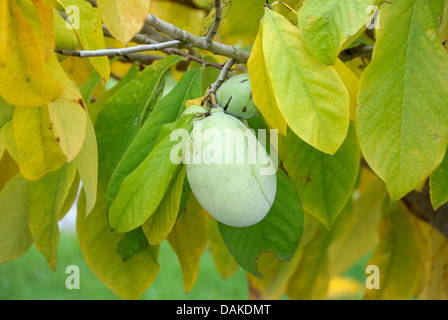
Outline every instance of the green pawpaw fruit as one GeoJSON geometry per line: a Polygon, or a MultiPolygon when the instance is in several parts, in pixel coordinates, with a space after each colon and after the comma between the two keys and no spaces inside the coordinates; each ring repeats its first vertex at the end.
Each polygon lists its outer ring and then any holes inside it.
{"type": "Polygon", "coordinates": [[[217,103],[223,108],[226,113],[241,119],[248,119],[256,116],[260,114],[252,99],[252,92],[250,80],[248,74],[239,74],[234,76],[222,84],[216,93],[217,103]]]}
{"type": "Polygon", "coordinates": [[[240,120],[223,112],[221,108],[212,109],[211,115],[202,120],[195,122],[192,132],[186,146],[183,160],[186,165],[186,173],[191,189],[201,206],[212,216],[221,223],[235,227],[245,227],[258,223],[267,215],[274,201],[277,186],[275,170],[262,171],[268,167],[273,168],[271,159],[267,154],[263,146],[256,138],[253,132],[246,127],[240,120]],[[262,160],[254,150],[261,150],[266,156],[262,160]]]}

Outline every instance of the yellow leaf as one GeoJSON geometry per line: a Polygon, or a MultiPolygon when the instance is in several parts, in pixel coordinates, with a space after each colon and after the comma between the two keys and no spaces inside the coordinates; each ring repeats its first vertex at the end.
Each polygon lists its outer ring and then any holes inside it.
{"type": "Polygon", "coordinates": [[[281,298],[285,291],[289,283],[289,281],[295,270],[300,259],[300,254],[296,253],[291,261],[288,262],[280,261],[273,252],[263,252],[257,259],[257,267],[259,271],[263,276],[263,279],[248,273],[247,277],[251,287],[251,293],[257,295],[259,299],[268,300],[277,300],[281,298]]]}
{"type": "Polygon", "coordinates": [[[334,229],[332,241],[328,248],[329,266],[330,276],[335,276],[344,272],[359,260],[368,254],[375,247],[379,240],[378,230],[378,226],[383,209],[384,202],[387,198],[387,191],[385,185],[369,169],[364,169],[361,174],[360,185],[355,191],[352,197],[352,202],[351,209],[343,211],[337,221],[334,229]]]}
{"type": "Polygon", "coordinates": [[[57,10],[62,11],[64,10],[63,7],[59,4],[58,0],[43,0],[52,7],[57,10]]]}
{"type": "Polygon", "coordinates": [[[366,60],[362,60],[364,59],[360,57],[356,57],[348,61],[345,61],[344,63],[358,78],[359,79],[367,66],[366,60]]]}
{"type": "Polygon", "coordinates": [[[124,77],[128,72],[133,65],[129,63],[124,62],[119,60],[115,60],[111,66],[111,68],[112,72],[121,77],[124,77]]]}
{"type": "Polygon", "coordinates": [[[414,295],[420,299],[435,300],[448,299],[448,268],[446,267],[448,264],[448,239],[442,234],[428,223],[412,215],[411,220],[415,229],[417,230],[419,237],[420,250],[424,260],[423,269],[419,283],[419,285],[414,295]]]}
{"type": "Polygon", "coordinates": [[[329,285],[328,294],[327,299],[350,299],[361,298],[364,292],[364,284],[357,280],[347,277],[342,276],[338,276],[331,279],[329,285]]]}
{"type": "Polygon", "coordinates": [[[29,198],[29,182],[20,175],[17,175],[7,183],[0,193],[0,264],[4,264],[17,258],[27,252],[33,241],[28,226],[29,198]]]}
{"type": "Polygon", "coordinates": [[[98,151],[97,142],[95,134],[94,126],[89,115],[87,115],[86,136],[83,146],[79,153],[74,160],[80,177],[82,181],[86,199],[86,216],[88,216],[95,206],[97,196],[98,176],[98,151]]]}
{"type": "Polygon", "coordinates": [[[290,278],[288,286],[286,290],[287,295],[292,299],[309,300],[318,300],[325,299],[327,295],[330,280],[330,276],[328,268],[328,256],[327,252],[328,246],[331,241],[331,234],[323,224],[310,215],[305,215],[305,223],[304,232],[302,236],[301,241],[293,259],[297,259],[298,262],[290,278]]]}
{"type": "Polygon", "coordinates": [[[3,140],[2,142],[2,138],[0,135],[0,158],[1,160],[3,156],[5,151],[5,146],[3,140]]]}
{"type": "Polygon", "coordinates": [[[271,128],[276,129],[280,132],[279,133],[286,136],[287,132],[287,124],[277,105],[272,87],[271,79],[267,70],[263,49],[263,29],[260,27],[259,31],[254,44],[252,50],[248,63],[248,70],[251,81],[254,102],[257,107],[271,128]]]}
{"type": "Polygon", "coordinates": [[[61,62],[61,65],[66,72],[70,75],[80,88],[89,78],[92,72],[87,59],[81,59],[77,57],[68,57],[67,59],[61,62]]]}
{"type": "MultiPolygon", "coordinates": [[[[98,8],[93,7],[89,2],[82,0],[60,0],[59,2],[63,5],[69,17],[74,19],[75,24],[74,29],[79,39],[84,50],[93,50],[106,49],[102,26],[101,16],[98,8]],[[69,10],[72,6],[76,6],[79,10],[79,12],[72,12],[69,10]],[[80,26],[75,26],[77,21],[80,26]]],[[[108,57],[90,57],[89,60],[94,68],[103,79],[107,82],[110,75],[110,66],[108,57]]]]}
{"type": "Polygon", "coordinates": [[[40,41],[43,49],[44,57],[44,62],[51,58],[54,54],[55,42],[54,26],[54,22],[53,9],[48,5],[40,0],[32,0],[39,14],[40,20],[40,41]]]}
{"type": "Polygon", "coordinates": [[[350,100],[350,120],[356,121],[357,100],[359,85],[359,79],[348,66],[345,65],[340,59],[336,59],[334,67],[338,73],[345,85],[349,94],[350,100]]]}
{"type": "Polygon", "coordinates": [[[381,239],[379,243],[367,265],[376,265],[380,271],[380,279],[379,288],[367,289],[366,298],[375,300],[380,299],[388,300],[409,299],[416,290],[422,269],[423,265],[423,261],[417,231],[413,227],[410,214],[404,204],[399,202],[394,209],[385,216],[380,226],[382,235],[381,239]]]}
{"type": "Polygon", "coordinates": [[[0,34],[0,95],[8,102],[16,106],[25,106],[36,107],[47,103],[58,97],[62,94],[62,87],[48,75],[45,70],[44,63],[45,53],[48,48],[42,49],[40,39],[36,34],[33,28],[27,20],[25,15],[15,1],[9,0],[0,2],[0,28],[2,31],[0,34]]]}
{"type": "Polygon", "coordinates": [[[46,61],[51,58],[54,53],[54,49],[55,39],[54,35],[52,13],[53,9],[49,5],[44,2],[40,0],[17,0],[16,2],[22,11],[27,21],[33,29],[41,48],[43,53],[44,61],[46,61]]]}
{"type": "Polygon", "coordinates": [[[73,182],[75,178],[76,168],[74,164],[67,164],[56,170],[49,173],[42,178],[36,181],[30,182],[29,188],[30,192],[29,203],[29,221],[28,225],[36,247],[45,257],[50,267],[55,271],[57,260],[57,252],[59,237],[58,219],[61,214],[63,206],[73,182]]]}
{"type": "MultiPolygon", "coordinates": [[[[9,154],[6,150],[3,150],[3,155],[0,159],[0,173],[1,171],[0,180],[0,191],[8,181],[19,173],[19,170],[17,164],[14,160],[9,154]]],[[[1,143],[1,138],[0,140],[0,145],[1,143]]]]}
{"type": "Polygon", "coordinates": [[[97,0],[97,4],[104,22],[113,36],[122,43],[126,44],[131,40],[134,35],[140,31],[144,24],[150,7],[150,0],[97,0]]]}
{"type": "Polygon", "coordinates": [[[220,27],[219,34],[224,43],[233,44],[239,43],[237,44],[244,46],[248,45],[253,42],[258,30],[260,20],[263,16],[264,5],[265,1],[257,0],[233,0],[231,1],[227,0],[224,2],[231,3],[226,16],[220,27]]]}
{"type": "Polygon", "coordinates": [[[49,116],[53,127],[53,131],[58,142],[59,146],[67,158],[67,162],[71,162],[79,152],[83,145],[85,137],[86,123],[87,123],[85,105],[81,93],[74,83],[68,78],[58,61],[55,54],[47,64],[47,72],[64,87],[64,92],[59,98],[48,104],[49,116]]]}
{"type": "Polygon", "coordinates": [[[182,272],[185,292],[188,293],[192,288],[196,280],[199,270],[199,265],[200,259],[205,249],[207,240],[205,216],[200,205],[199,204],[193,194],[190,194],[186,208],[176,223],[176,225],[167,238],[168,242],[175,252],[179,260],[182,272]]]}
{"type": "Polygon", "coordinates": [[[14,112],[13,121],[13,130],[18,152],[18,164],[23,177],[29,180],[37,180],[49,172],[55,170],[61,166],[66,162],[66,158],[59,147],[53,132],[48,112],[48,107],[44,106],[35,108],[16,108],[14,112]]]}
{"type": "Polygon", "coordinates": [[[18,160],[18,155],[17,148],[14,137],[12,121],[11,119],[9,122],[4,125],[4,126],[0,131],[0,140],[3,141],[6,150],[16,163],[18,160]]]}
{"type": "Polygon", "coordinates": [[[105,188],[101,185],[98,190],[98,201],[90,215],[85,219],[86,199],[84,193],[81,193],[78,202],[77,228],[80,246],[85,260],[89,267],[102,282],[114,292],[124,299],[138,299],[148,288],[152,284],[156,277],[160,268],[157,261],[159,249],[159,246],[150,246],[145,250],[139,254],[124,262],[117,250],[118,245],[126,235],[112,232],[109,225],[105,208],[105,188]]]}
{"type": "Polygon", "coordinates": [[[261,26],[263,30],[262,44],[266,67],[271,81],[273,91],[278,107],[290,128],[296,135],[309,144],[320,151],[333,155],[343,143],[348,132],[349,124],[349,96],[344,84],[333,67],[322,64],[308,51],[300,35],[300,31],[281,15],[266,8],[266,13],[261,26]]]}
{"type": "Polygon", "coordinates": [[[239,268],[239,266],[225,245],[224,241],[223,241],[219,231],[217,221],[213,218],[207,213],[206,217],[207,224],[208,244],[210,253],[214,262],[215,266],[222,278],[227,279],[231,277],[239,268]]]}
{"type": "Polygon", "coordinates": [[[200,106],[205,96],[202,97],[190,100],[186,100],[185,103],[186,108],[190,107],[192,105],[196,105],[200,106]]]}
{"type": "Polygon", "coordinates": [[[204,20],[206,16],[206,11],[199,9],[194,9],[179,3],[159,0],[160,1],[151,1],[150,12],[159,18],[170,23],[175,25],[180,28],[194,34],[200,34],[201,29],[201,25],[200,21],[204,20]]]}

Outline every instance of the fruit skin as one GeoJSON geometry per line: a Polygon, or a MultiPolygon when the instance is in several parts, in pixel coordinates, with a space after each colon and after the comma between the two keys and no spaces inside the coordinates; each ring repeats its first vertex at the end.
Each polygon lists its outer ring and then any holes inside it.
{"type": "MultiPolygon", "coordinates": [[[[243,133],[248,129],[239,119],[214,109],[212,114],[203,120],[195,122],[190,139],[187,143],[185,155],[189,156],[190,162],[186,162],[185,158],[187,178],[193,193],[203,208],[218,221],[224,224],[235,227],[245,227],[255,224],[263,219],[269,211],[275,198],[277,185],[276,174],[260,175],[260,167],[267,167],[257,160],[255,164],[249,164],[246,157],[243,164],[237,164],[234,157],[233,163],[229,164],[204,163],[204,157],[201,158],[201,164],[194,163],[192,154],[205,153],[206,148],[210,148],[210,144],[225,146],[226,130],[233,130],[243,133]],[[204,131],[214,129],[217,134],[211,139],[204,138],[204,131]],[[198,134],[202,134],[202,140],[199,144],[200,138],[198,134]]],[[[236,147],[234,143],[232,148],[224,148],[221,159],[225,159],[225,155],[232,151],[234,156],[236,147]]],[[[244,143],[244,151],[247,156],[248,145],[244,143]]],[[[255,137],[258,148],[264,148],[255,137]]],[[[245,136],[245,142],[249,141],[245,136]]]]}
{"type": "Polygon", "coordinates": [[[252,99],[252,91],[249,76],[248,74],[239,74],[234,76],[222,84],[216,93],[216,98],[219,105],[223,108],[226,113],[242,119],[248,119],[256,116],[260,114],[252,99]]]}

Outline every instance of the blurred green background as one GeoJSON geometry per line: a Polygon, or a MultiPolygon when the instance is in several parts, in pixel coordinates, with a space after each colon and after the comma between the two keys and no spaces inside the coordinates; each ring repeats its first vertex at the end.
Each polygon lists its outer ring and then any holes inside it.
{"type": "MultiPolygon", "coordinates": [[[[93,273],[84,261],[75,230],[75,213],[72,209],[67,216],[60,223],[60,239],[58,251],[58,261],[56,271],[50,269],[44,257],[33,245],[26,254],[11,262],[0,266],[0,300],[46,300],[50,299],[63,300],[87,300],[120,299],[120,297],[107,288],[93,273]],[[66,267],[70,265],[75,265],[79,267],[80,273],[80,289],[68,290],[65,285],[66,280],[69,275],[65,273],[66,267]]],[[[147,291],[142,295],[141,299],[180,299],[184,300],[193,299],[248,299],[248,288],[244,271],[240,269],[229,280],[222,279],[215,267],[208,250],[205,252],[201,260],[199,275],[193,289],[186,295],[184,291],[181,271],[177,257],[165,240],[161,245],[159,258],[160,270],[156,279],[147,291]]]]}
{"type": "MultiPolygon", "coordinates": [[[[0,265],[0,300],[112,300],[121,298],[110,290],[97,278],[84,261],[75,230],[75,212],[73,208],[60,223],[60,239],[58,253],[58,261],[56,271],[51,270],[44,258],[33,245],[27,253],[19,258],[5,265],[0,265]],[[66,280],[69,275],[65,273],[66,267],[73,264],[80,268],[80,289],[68,290],[65,285],[66,280]]],[[[248,285],[244,271],[240,269],[229,279],[221,278],[207,249],[201,259],[199,274],[193,289],[186,295],[184,291],[181,271],[177,257],[165,240],[161,245],[159,258],[160,270],[155,281],[140,299],[161,300],[167,299],[174,300],[236,300],[249,299],[248,285]]],[[[331,299],[362,299],[365,291],[359,289],[364,287],[365,276],[364,271],[368,257],[365,257],[344,274],[342,285],[337,283],[335,289],[330,290],[334,293],[328,297],[331,299]],[[351,292],[347,297],[347,280],[355,284],[355,293],[351,292]]]]}

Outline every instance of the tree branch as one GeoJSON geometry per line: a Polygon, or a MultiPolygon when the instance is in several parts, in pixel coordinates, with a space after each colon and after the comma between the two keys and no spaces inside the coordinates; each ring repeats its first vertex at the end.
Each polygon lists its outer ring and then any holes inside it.
{"type": "Polygon", "coordinates": [[[419,218],[427,222],[440,232],[448,239],[448,202],[441,206],[436,210],[433,209],[430,197],[430,188],[427,182],[424,187],[420,192],[413,190],[402,199],[411,212],[419,218]]]}
{"type": "MultiPolygon", "coordinates": [[[[166,48],[168,49],[163,49],[162,51],[170,55],[174,54],[177,55],[187,58],[188,60],[195,61],[199,63],[204,66],[211,66],[222,70],[223,66],[217,63],[207,61],[196,56],[175,48],[166,48]]],[[[158,42],[143,34],[139,34],[134,35],[133,41],[139,43],[153,44],[158,43],[158,42]]]]}
{"type": "Polygon", "coordinates": [[[63,55],[72,56],[77,56],[82,58],[93,57],[100,57],[105,56],[109,57],[118,56],[123,56],[134,53],[148,51],[156,51],[178,46],[182,43],[178,40],[174,40],[161,43],[153,44],[139,45],[131,47],[121,48],[104,49],[98,50],[71,50],[55,48],[55,52],[63,55]]]}
{"type": "Polygon", "coordinates": [[[127,60],[125,61],[134,62],[138,62],[144,65],[150,65],[155,62],[155,61],[160,60],[164,57],[150,54],[132,53],[134,54],[129,54],[122,56],[127,60]]]}
{"type": "Polygon", "coordinates": [[[174,25],[164,21],[149,13],[145,22],[160,32],[164,33],[176,40],[179,40],[185,44],[189,44],[197,48],[203,49],[211,52],[217,55],[225,56],[230,58],[239,63],[245,63],[249,60],[250,52],[242,50],[232,46],[219,43],[213,41],[209,47],[206,47],[203,37],[199,37],[179,28],[174,25]]]}
{"type": "Polygon", "coordinates": [[[212,44],[213,40],[215,37],[218,31],[222,18],[222,5],[221,0],[214,0],[215,15],[213,23],[209,31],[205,37],[205,47],[209,48],[212,44]]]}
{"type": "Polygon", "coordinates": [[[202,102],[202,106],[203,105],[205,104],[207,100],[211,98],[213,107],[215,107],[217,103],[216,101],[216,97],[215,96],[216,92],[222,84],[226,79],[228,74],[235,63],[233,59],[230,58],[224,65],[217,80],[212,84],[211,84],[206,96],[204,98],[202,102]]]}

